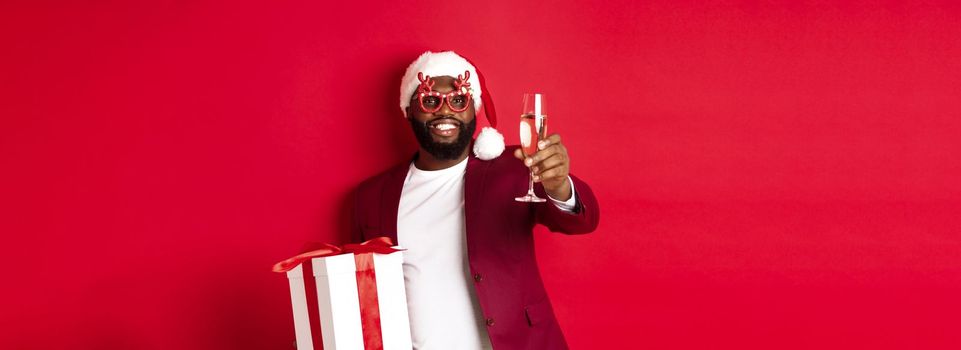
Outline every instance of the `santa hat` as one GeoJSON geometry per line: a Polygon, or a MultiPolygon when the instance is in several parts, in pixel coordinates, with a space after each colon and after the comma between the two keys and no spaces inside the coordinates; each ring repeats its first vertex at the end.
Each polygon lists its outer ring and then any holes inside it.
{"type": "Polygon", "coordinates": [[[472,88],[472,97],[476,113],[483,105],[486,117],[491,127],[484,127],[475,140],[473,149],[475,156],[483,160],[489,160],[498,157],[505,148],[503,136],[496,129],[496,115],[493,102],[487,89],[484,77],[468,60],[451,51],[439,52],[433,52],[427,51],[420,55],[407,69],[400,85],[400,108],[407,118],[407,109],[410,105],[411,97],[421,83],[418,77],[419,73],[432,77],[444,76],[457,77],[463,75],[465,71],[469,72],[468,82],[472,88]]]}

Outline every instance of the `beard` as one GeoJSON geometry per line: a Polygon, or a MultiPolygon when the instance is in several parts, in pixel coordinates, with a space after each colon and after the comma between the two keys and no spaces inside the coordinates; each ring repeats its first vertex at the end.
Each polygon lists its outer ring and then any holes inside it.
{"type": "Polygon", "coordinates": [[[471,141],[474,132],[476,128],[476,118],[465,124],[453,118],[447,117],[440,117],[424,123],[418,121],[413,118],[409,118],[412,129],[419,144],[423,149],[436,158],[443,160],[456,160],[461,156],[471,141]],[[429,123],[441,119],[447,119],[458,125],[458,135],[454,142],[447,143],[435,141],[430,130],[429,123]]]}

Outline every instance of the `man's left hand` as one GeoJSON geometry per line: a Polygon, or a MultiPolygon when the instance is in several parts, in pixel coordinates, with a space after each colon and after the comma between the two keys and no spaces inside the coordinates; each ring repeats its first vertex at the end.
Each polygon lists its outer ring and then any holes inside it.
{"type": "Polygon", "coordinates": [[[514,156],[519,159],[524,160],[525,164],[533,171],[534,177],[534,182],[538,182],[542,183],[545,190],[550,197],[557,200],[564,201],[568,200],[572,195],[568,177],[569,175],[569,159],[567,151],[565,147],[561,142],[561,137],[557,134],[553,134],[548,137],[538,142],[538,152],[525,160],[522,149],[518,149],[514,152],[514,156]]]}

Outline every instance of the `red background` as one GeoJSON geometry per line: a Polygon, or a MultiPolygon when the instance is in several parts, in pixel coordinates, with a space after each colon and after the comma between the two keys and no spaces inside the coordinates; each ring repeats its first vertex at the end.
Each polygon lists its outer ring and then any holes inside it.
{"type": "Polygon", "coordinates": [[[601,227],[592,235],[568,237],[537,230],[537,256],[557,314],[573,348],[731,349],[808,348],[958,348],[961,344],[961,218],[961,6],[913,2],[847,5],[816,2],[783,6],[741,1],[719,5],[621,2],[521,4],[509,1],[366,4],[361,2],[245,4],[180,1],[78,5],[12,1],[0,5],[0,168],[3,288],[0,304],[0,349],[290,349],[293,333],[286,280],[270,271],[271,264],[298,251],[303,242],[343,240],[346,196],[357,183],[411,154],[416,145],[397,108],[397,85],[406,65],[424,50],[454,49],[475,61],[486,75],[509,143],[517,143],[516,118],[522,92],[536,89],[548,94],[552,131],[562,134],[570,150],[573,172],[590,182],[602,205],[601,227]]]}

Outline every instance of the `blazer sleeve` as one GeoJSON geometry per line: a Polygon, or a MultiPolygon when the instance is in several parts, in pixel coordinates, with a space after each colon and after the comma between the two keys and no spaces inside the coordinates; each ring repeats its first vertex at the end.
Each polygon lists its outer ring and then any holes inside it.
{"type": "MultiPolygon", "coordinates": [[[[572,174],[570,177],[573,183],[575,189],[576,205],[573,213],[566,212],[561,210],[551,203],[545,203],[548,205],[538,205],[535,213],[537,222],[544,225],[552,231],[567,234],[583,234],[592,232],[597,228],[599,221],[599,209],[597,201],[590,187],[584,182],[572,174]]],[[[540,191],[546,196],[541,186],[540,191]]]]}

